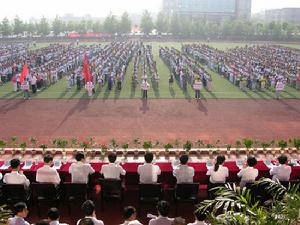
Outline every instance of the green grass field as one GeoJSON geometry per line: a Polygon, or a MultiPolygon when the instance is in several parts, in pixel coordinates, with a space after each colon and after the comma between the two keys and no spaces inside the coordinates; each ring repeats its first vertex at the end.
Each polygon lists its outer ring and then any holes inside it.
{"type": "MultiPolygon", "coordinates": [[[[181,90],[178,84],[174,81],[173,88],[169,88],[168,80],[170,73],[168,68],[159,57],[158,52],[160,46],[165,46],[174,47],[180,49],[182,42],[147,42],[144,44],[151,44],[153,48],[154,59],[156,59],[158,71],[160,77],[159,88],[157,89],[153,89],[151,84],[151,89],[148,93],[148,98],[155,99],[163,98],[167,99],[184,98],[194,98],[194,92],[190,85],[188,86],[188,90],[185,92],[181,90]]],[[[212,71],[208,71],[211,73],[213,81],[213,86],[212,91],[202,90],[201,95],[205,98],[221,99],[228,98],[233,99],[237,98],[242,99],[269,99],[274,98],[275,94],[274,90],[263,91],[251,91],[243,92],[236,86],[212,71]]],[[[132,99],[141,97],[141,92],[139,86],[134,90],[131,86],[131,77],[133,73],[133,64],[130,63],[122,90],[120,92],[116,90],[108,91],[106,85],[101,91],[97,86],[96,93],[92,98],[109,99],[132,99]]],[[[47,89],[37,93],[33,98],[45,99],[49,98],[56,99],[88,98],[87,94],[85,90],[77,91],[75,86],[70,90],[66,90],[66,80],[62,79],[57,83],[47,89]]],[[[13,88],[11,83],[7,83],[0,87],[0,98],[22,98],[22,93],[14,93],[12,90],[13,88]]],[[[208,45],[224,50],[228,48],[232,48],[238,46],[243,46],[247,43],[236,43],[212,42],[208,45]]],[[[293,88],[287,86],[282,95],[283,98],[295,98],[300,99],[300,92],[293,88]]],[[[296,48],[300,48],[300,44],[296,45],[289,44],[284,46],[296,48]]],[[[43,43],[41,44],[37,44],[36,48],[46,47],[48,44],[43,43]]],[[[92,42],[90,43],[82,43],[85,44],[94,44],[97,42],[92,42]]]]}

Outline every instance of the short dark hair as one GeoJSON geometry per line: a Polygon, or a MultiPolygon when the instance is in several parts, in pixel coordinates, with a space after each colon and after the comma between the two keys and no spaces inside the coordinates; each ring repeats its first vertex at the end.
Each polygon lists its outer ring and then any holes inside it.
{"type": "Polygon", "coordinates": [[[80,152],[78,152],[75,157],[76,161],[80,161],[85,158],[84,154],[80,152]]]}
{"type": "Polygon", "coordinates": [[[11,168],[13,169],[17,169],[17,168],[20,164],[20,160],[18,159],[12,159],[10,162],[11,168]]]}
{"type": "Polygon", "coordinates": [[[36,222],[35,225],[49,225],[49,221],[47,220],[43,220],[36,222]]]}
{"type": "Polygon", "coordinates": [[[44,158],[44,162],[46,163],[50,163],[49,162],[53,161],[53,157],[52,156],[48,154],[48,156],[47,154],[44,158]]]}
{"type": "Polygon", "coordinates": [[[247,158],[247,162],[248,166],[252,167],[256,165],[257,163],[257,159],[255,157],[251,156],[250,156],[247,158]]]}
{"type": "Polygon", "coordinates": [[[170,206],[168,202],[163,200],[163,201],[158,202],[157,207],[157,209],[160,215],[164,217],[168,216],[169,212],[170,206]]]}
{"type": "Polygon", "coordinates": [[[118,156],[114,153],[110,153],[108,156],[109,161],[110,163],[114,163],[116,161],[117,157],[118,156]]]}
{"type": "Polygon", "coordinates": [[[123,215],[125,220],[129,219],[132,215],[136,213],[136,211],[135,207],[132,206],[128,206],[124,208],[123,215]]]}
{"type": "Polygon", "coordinates": [[[280,164],[284,164],[288,161],[288,157],[287,156],[282,154],[283,155],[280,155],[277,159],[280,164]]]}
{"type": "Polygon", "coordinates": [[[92,219],[90,218],[84,218],[80,220],[78,224],[79,225],[94,225],[94,223],[92,219]]]}
{"type": "Polygon", "coordinates": [[[47,214],[48,217],[51,221],[58,220],[60,216],[58,209],[53,207],[54,208],[50,208],[47,214]]]}
{"type": "Polygon", "coordinates": [[[27,206],[26,203],[22,202],[19,202],[15,204],[13,208],[13,211],[16,216],[19,212],[22,212],[25,208],[26,210],[27,206]]]}
{"type": "Polygon", "coordinates": [[[95,205],[93,201],[89,200],[85,201],[82,205],[81,209],[82,209],[86,217],[87,216],[91,216],[95,210],[95,205]]]}
{"type": "Polygon", "coordinates": [[[153,153],[149,152],[147,152],[144,156],[144,158],[146,162],[147,163],[151,163],[153,160],[153,156],[154,158],[153,153]]]}
{"type": "Polygon", "coordinates": [[[186,220],[184,218],[180,217],[176,217],[176,219],[175,217],[172,223],[172,225],[185,225],[186,224],[186,220]]]}
{"type": "Polygon", "coordinates": [[[184,154],[182,156],[181,154],[179,161],[180,159],[180,163],[184,165],[187,164],[189,158],[188,155],[184,154]]]}
{"type": "Polygon", "coordinates": [[[195,212],[194,210],[194,215],[197,220],[199,221],[203,221],[207,218],[206,214],[202,211],[200,210],[196,210],[195,212]]]}

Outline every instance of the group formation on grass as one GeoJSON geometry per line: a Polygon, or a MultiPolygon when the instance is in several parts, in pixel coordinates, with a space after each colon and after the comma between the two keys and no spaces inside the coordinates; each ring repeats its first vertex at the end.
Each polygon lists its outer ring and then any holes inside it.
{"type": "MultiPolygon", "coordinates": [[[[66,78],[66,89],[68,90],[75,86],[80,90],[85,87],[91,97],[99,85],[100,92],[107,85],[107,91],[115,90],[121,92],[130,62],[133,61],[133,70],[131,88],[135,89],[138,84],[143,92],[143,97],[147,98],[147,92],[150,88],[150,82],[154,91],[158,90],[160,78],[151,45],[145,45],[140,41],[120,41],[108,43],[104,46],[98,45],[80,46],[76,43],[62,44],[51,44],[46,47],[31,51],[27,44],[0,44],[0,66],[1,83],[12,81],[13,85],[13,92],[24,91],[24,97],[29,98],[31,91],[33,94],[48,87],[64,77],[66,78]],[[28,65],[29,70],[23,82],[21,74],[24,73],[24,65],[28,65]],[[85,64],[91,76],[85,76],[85,64]]],[[[172,47],[159,47],[159,53],[160,57],[170,70],[169,81],[170,88],[175,80],[183,91],[187,91],[188,84],[195,90],[196,98],[200,98],[200,91],[204,86],[210,93],[212,89],[212,78],[207,69],[211,69],[223,76],[242,90],[258,90],[275,89],[278,99],[286,84],[300,90],[300,50],[274,45],[256,45],[230,49],[226,51],[222,51],[203,44],[183,44],[180,51],[172,47]]]]}

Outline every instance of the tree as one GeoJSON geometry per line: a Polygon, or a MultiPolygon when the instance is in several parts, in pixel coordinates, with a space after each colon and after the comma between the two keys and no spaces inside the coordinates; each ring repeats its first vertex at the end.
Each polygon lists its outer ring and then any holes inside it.
{"type": "Polygon", "coordinates": [[[180,33],[179,20],[178,15],[175,13],[174,13],[171,18],[170,27],[169,29],[172,34],[174,35],[178,35],[180,33]]]}
{"type": "Polygon", "coordinates": [[[103,31],[103,27],[100,21],[96,21],[95,23],[94,21],[92,28],[93,32],[102,32],[103,31]]]}
{"type": "Polygon", "coordinates": [[[147,10],[145,10],[142,17],[141,22],[141,26],[142,30],[145,34],[149,34],[152,30],[154,27],[151,15],[150,14],[147,10]]]}
{"type": "Polygon", "coordinates": [[[124,34],[126,33],[130,33],[132,24],[132,21],[130,20],[129,15],[127,12],[124,12],[121,17],[121,19],[119,25],[119,29],[118,29],[120,33],[124,34]]]}
{"type": "Polygon", "coordinates": [[[55,35],[57,35],[64,31],[65,31],[65,27],[63,22],[57,15],[52,23],[52,31],[53,31],[55,35]]]}
{"type": "Polygon", "coordinates": [[[44,16],[37,25],[37,29],[38,33],[44,35],[48,35],[50,32],[50,27],[48,22],[46,18],[44,16]]]}
{"type": "Polygon", "coordinates": [[[156,22],[155,27],[159,34],[160,33],[167,32],[169,24],[167,23],[169,23],[169,19],[168,18],[163,12],[159,12],[157,16],[157,18],[156,22]]]}
{"type": "Polygon", "coordinates": [[[19,19],[17,15],[14,19],[13,29],[13,33],[17,35],[22,33],[24,32],[24,28],[25,28],[22,20],[19,19]]]}
{"type": "Polygon", "coordinates": [[[105,32],[113,33],[113,34],[117,32],[118,30],[118,21],[114,15],[110,14],[107,18],[106,16],[105,22],[104,20],[103,28],[105,32]]]}
{"type": "Polygon", "coordinates": [[[1,31],[2,35],[7,36],[11,34],[11,27],[9,23],[9,20],[5,17],[2,21],[1,31]]]}

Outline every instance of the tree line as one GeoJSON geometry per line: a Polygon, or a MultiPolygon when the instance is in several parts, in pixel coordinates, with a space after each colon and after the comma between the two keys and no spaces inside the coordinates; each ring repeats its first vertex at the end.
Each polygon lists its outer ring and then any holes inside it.
{"type": "MultiPolygon", "coordinates": [[[[216,21],[198,18],[192,18],[175,14],[169,15],[161,12],[153,19],[149,11],[145,10],[143,13],[140,24],[140,28],[143,33],[148,34],[155,30],[157,34],[170,34],[179,37],[190,38],[188,37],[199,38],[225,39],[230,38],[244,40],[300,40],[300,24],[288,22],[268,22],[257,20],[234,20],[216,21]]],[[[112,14],[108,15],[103,22],[99,21],[86,20],[65,22],[58,16],[51,22],[44,17],[35,23],[22,21],[17,15],[11,22],[5,17],[0,24],[0,33],[4,36],[23,34],[25,31],[29,34],[48,35],[51,31],[56,35],[67,32],[76,32],[80,33],[93,32],[106,32],[114,34],[127,34],[131,32],[133,24],[128,13],[124,12],[120,18],[112,14]]]]}

